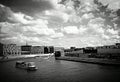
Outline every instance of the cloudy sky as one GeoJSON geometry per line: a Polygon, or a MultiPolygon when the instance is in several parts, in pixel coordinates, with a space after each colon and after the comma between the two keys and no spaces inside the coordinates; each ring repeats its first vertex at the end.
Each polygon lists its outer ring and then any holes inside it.
{"type": "Polygon", "coordinates": [[[27,42],[28,44],[37,45],[44,45],[51,46],[49,45],[58,46],[68,47],[73,46],[80,47],[93,46],[106,45],[113,44],[116,42],[120,42],[120,0],[0,0],[0,42],[5,43],[9,43],[24,44],[27,42]]]}

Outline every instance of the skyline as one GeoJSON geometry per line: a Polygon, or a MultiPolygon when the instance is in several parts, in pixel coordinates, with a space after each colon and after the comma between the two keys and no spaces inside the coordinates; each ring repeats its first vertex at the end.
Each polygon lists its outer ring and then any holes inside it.
{"type": "Polygon", "coordinates": [[[77,47],[96,46],[102,45],[113,44],[120,41],[120,1],[118,0],[83,0],[85,1],[79,0],[11,0],[7,1],[3,0],[0,0],[0,31],[1,29],[0,36],[1,40],[0,42],[7,43],[25,44],[27,40],[28,45],[29,44],[34,45],[45,45],[49,46],[49,45],[65,47],[66,48],[73,46],[77,47]]]}

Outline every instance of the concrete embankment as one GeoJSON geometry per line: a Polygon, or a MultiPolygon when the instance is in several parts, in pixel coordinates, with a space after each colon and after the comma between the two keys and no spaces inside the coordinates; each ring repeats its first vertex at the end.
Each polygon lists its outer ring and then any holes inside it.
{"type": "Polygon", "coordinates": [[[118,61],[119,60],[106,59],[92,58],[87,58],[73,57],[67,57],[63,56],[65,57],[56,57],[57,60],[62,60],[73,61],[87,63],[97,64],[106,65],[115,65],[120,66],[120,60],[118,61]]]}
{"type": "Polygon", "coordinates": [[[22,55],[24,56],[20,55],[22,56],[9,56],[4,58],[2,57],[0,58],[0,62],[6,62],[15,60],[24,59],[31,58],[35,58],[37,56],[35,55],[22,55]]]}
{"type": "Polygon", "coordinates": [[[24,59],[32,58],[41,57],[49,57],[53,55],[54,54],[34,54],[30,55],[23,55],[11,56],[4,57],[0,57],[0,62],[6,62],[15,60],[24,59]]]}

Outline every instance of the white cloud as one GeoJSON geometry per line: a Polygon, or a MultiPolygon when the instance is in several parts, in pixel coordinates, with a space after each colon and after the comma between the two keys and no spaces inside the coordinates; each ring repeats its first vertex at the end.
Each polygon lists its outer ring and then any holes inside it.
{"type": "Polygon", "coordinates": [[[55,33],[53,29],[47,28],[41,28],[37,26],[27,26],[25,27],[24,28],[25,32],[31,32],[31,35],[33,33],[41,35],[51,35],[55,33]]]}
{"type": "MultiPolygon", "coordinates": [[[[39,40],[39,36],[47,36],[51,37],[50,36],[55,34],[55,33],[54,29],[48,27],[48,22],[47,20],[39,19],[31,19],[27,21],[23,21],[22,23],[18,22],[20,23],[14,23],[2,22],[0,23],[1,29],[2,32],[10,36],[8,37],[3,37],[2,40],[12,41],[15,42],[15,41],[19,43],[24,43],[22,42],[27,41],[31,42],[29,41],[38,42],[39,40]],[[33,36],[35,37],[32,37],[33,36]]],[[[21,21],[25,19],[19,18],[17,19],[21,21]]]]}
{"type": "Polygon", "coordinates": [[[80,35],[84,35],[87,31],[88,30],[87,26],[83,25],[80,25],[79,27],[79,31],[80,35]]]}
{"type": "Polygon", "coordinates": [[[28,20],[32,20],[33,18],[24,14],[19,12],[20,13],[13,13],[13,17],[8,17],[8,19],[13,20],[11,21],[17,22],[20,23],[18,22],[25,24],[26,24],[30,21],[28,20]]]}
{"type": "Polygon", "coordinates": [[[95,24],[104,25],[104,21],[106,20],[100,17],[93,19],[89,21],[89,24],[95,24]]]}
{"type": "Polygon", "coordinates": [[[94,18],[94,15],[91,13],[87,14],[89,13],[87,13],[83,15],[82,18],[83,19],[89,19],[94,18]]]}
{"type": "Polygon", "coordinates": [[[114,35],[118,35],[118,31],[113,29],[112,27],[111,29],[107,29],[107,33],[108,31],[109,33],[114,35]]]}
{"type": "Polygon", "coordinates": [[[93,0],[86,0],[82,1],[82,5],[81,8],[82,6],[81,12],[86,13],[87,13],[94,10],[93,0]]]}
{"type": "Polygon", "coordinates": [[[69,19],[69,15],[66,13],[61,11],[55,10],[50,10],[48,11],[49,10],[45,11],[45,15],[50,16],[52,18],[50,19],[55,19],[56,18],[58,20],[55,20],[59,22],[60,19],[62,23],[63,22],[67,22],[69,19]]]}
{"type": "Polygon", "coordinates": [[[68,34],[78,34],[79,32],[79,28],[78,30],[77,26],[67,26],[63,28],[62,31],[68,34]]]}
{"type": "MultiPolygon", "coordinates": [[[[81,17],[77,16],[77,13],[73,6],[74,2],[73,4],[73,1],[69,0],[65,2],[67,3],[63,4],[59,4],[58,2],[61,2],[59,0],[57,1],[55,0],[55,5],[57,3],[56,7],[54,7],[56,8],[51,10],[47,10],[45,11],[45,15],[47,15],[48,16],[52,18],[50,19],[54,21],[57,22],[55,21],[60,22],[67,23],[69,20],[69,22],[73,22],[77,23],[80,22],[80,18],[81,17]]],[[[52,4],[54,1],[54,0],[53,1],[51,0],[52,4]]]]}
{"type": "Polygon", "coordinates": [[[62,33],[55,33],[55,34],[50,37],[53,38],[60,38],[64,36],[64,34],[62,33]]]}
{"type": "Polygon", "coordinates": [[[88,31],[89,35],[91,34],[95,35],[100,36],[100,38],[104,40],[105,39],[109,39],[118,38],[119,35],[117,30],[114,29],[108,26],[104,26],[104,19],[100,18],[95,18],[97,19],[93,19],[88,23],[87,27],[88,25],[87,33],[88,31]]]}

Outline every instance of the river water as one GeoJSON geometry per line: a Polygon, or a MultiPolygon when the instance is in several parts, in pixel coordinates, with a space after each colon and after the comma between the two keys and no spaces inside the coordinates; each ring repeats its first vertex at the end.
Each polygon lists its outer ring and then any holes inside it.
{"type": "Polygon", "coordinates": [[[1,63],[0,64],[0,82],[120,82],[120,67],[109,66],[105,66],[94,64],[82,63],[78,62],[66,61],[60,60],[56,60],[53,58],[48,59],[38,58],[36,58],[31,59],[23,59],[21,60],[27,61],[31,61],[35,62],[38,69],[37,71],[27,71],[23,69],[21,69],[15,68],[15,64],[17,60],[16,61],[12,61],[1,63]]]}

